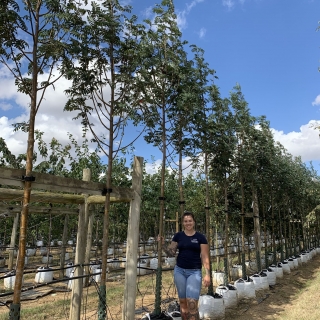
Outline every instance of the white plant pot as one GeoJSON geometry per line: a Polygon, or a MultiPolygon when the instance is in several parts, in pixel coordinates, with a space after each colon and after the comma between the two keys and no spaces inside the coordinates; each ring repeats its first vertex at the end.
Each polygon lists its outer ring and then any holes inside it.
{"type": "Polygon", "coordinates": [[[30,248],[26,249],[26,256],[30,257],[28,256],[34,256],[36,253],[36,249],[34,248],[30,248]]]}
{"type": "Polygon", "coordinates": [[[39,267],[35,276],[35,282],[38,283],[47,283],[51,281],[52,281],[53,277],[53,271],[51,268],[43,267],[39,267]]]}
{"type": "Polygon", "coordinates": [[[52,263],[53,257],[52,255],[46,256],[48,255],[44,255],[43,257],[42,255],[42,263],[45,263],[43,264],[48,263],[52,263]]]}
{"type": "Polygon", "coordinates": [[[38,247],[42,247],[44,244],[45,243],[41,240],[37,240],[36,242],[36,246],[38,247]]]}
{"type": "Polygon", "coordinates": [[[147,268],[147,263],[142,261],[140,261],[137,266],[137,275],[145,275],[147,270],[143,268],[147,268]]]}

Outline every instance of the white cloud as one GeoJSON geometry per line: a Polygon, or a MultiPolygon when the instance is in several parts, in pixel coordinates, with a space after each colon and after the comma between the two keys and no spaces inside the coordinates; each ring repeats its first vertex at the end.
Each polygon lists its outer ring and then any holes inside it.
{"type": "Polygon", "coordinates": [[[205,28],[201,28],[199,32],[199,37],[202,38],[204,37],[206,33],[206,29],[205,28]]]}
{"type": "Polygon", "coordinates": [[[222,3],[222,5],[227,7],[228,9],[232,9],[234,7],[235,3],[233,0],[223,0],[222,3]]]}
{"type": "Polygon", "coordinates": [[[2,109],[4,111],[10,110],[12,107],[12,105],[8,103],[4,103],[0,102],[0,109],[2,109]]]}
{"type": "Polygon", "coordinates": [[[281,143],[288,151],[288,152],[294,156],[301,156],[302,161],[306,162],[311,161],[316,161],[320,160],[320,142],[319,135],[320,131],[315,129],[318,122],[315,120],[310,120],[308,124],[303,124],[298,132],[294,131],[287,133],[273,129],[272,130],[273,135],[275,140],[281,143]]]}
{"type": "Polygon", "coordinates": [[[312,103],[313,106],[317,106],[320,105],[320,95],[318,95],[312,103]]]}
{"type": "Polygon", "coordinates": [[[150,7],[146,8],[143,13],[143,16],[147,18],[148,18],[152,17],[153,13],[153,9],[150,5],[150,7]]]}
{"type": "Polygon", "coordinates": [[[181,11],[177,11],[177,23],[180,29],[185,29],[187,26],[187,21],[186,17],[195,6],[199,3],[203,2],[205,0],[194,0],[190,3],[187,3],[185,9],[181,11]]]}
{"type": "MultiPolygon", "coordinates": [[[[77,112],[69,112],[63,110],[67,101],[67,97],[64,92],[70,85],[70,82],[64,78],[61,78],[55,83],[55,87],[49,87],[46,92],[36,117],[35,129],[44,132],[43,139],[48,144],[54,137],[63,145],[70,143],[68,133],[71,133],[75,139],[81,145],[83,130],[80,120],[73,119],[77,114],[77,112]]],[[[14,79],[11,75],[6,73],[0,67],[0,85],[4,89],[0,91],[0,108],[7,114],[0,114],[0,128],[1,136],[5,141],[11,152],[16,155],[26,152],[27,134],[20,131],[14,132],[12,124],[16,123],[29,122],[29,105],[30,99],[27,95],[17,92],[17,88],[14,84],[14,79]],[[20,113],[19,116],[10,116],[11,112],[20,113]]],[[[92,117],[91,120],[95,125],[95,129],[98,135],[106,134],[103,130],[102,126],[99,126],[97,117],[92,117]]],[[[38,77],[40,82],[46,80],[48,75],[44,74],[38,77]]],[[[95,145],[90,143],[90,149],[94,151],[95,145]]],[[[88,132],[88,136],[89,142],[92,137],[88,132]]],[[[57,75],[59,71],[55,71],[57,75]]]]}

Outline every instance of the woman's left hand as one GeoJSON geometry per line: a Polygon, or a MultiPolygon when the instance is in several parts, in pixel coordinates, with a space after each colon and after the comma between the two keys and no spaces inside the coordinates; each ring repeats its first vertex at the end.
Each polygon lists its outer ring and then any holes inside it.
{"type": "Polygon", "coordinates": [[[205,287],[209,287],[210,283],[210,275],[206,274],[203,279],[203,283],[205,287]]]}

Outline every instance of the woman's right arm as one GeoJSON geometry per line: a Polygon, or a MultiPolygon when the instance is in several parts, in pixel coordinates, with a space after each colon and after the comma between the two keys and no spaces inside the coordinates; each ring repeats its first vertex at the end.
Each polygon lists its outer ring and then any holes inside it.
{"type": "Polygon", "coordinates": [[[174,241],[172,241],[167,247],[165,244],[163,249],[164,251],[168,256],[169,257],[175,257],[178,245],[178,243],[174,241]]]}

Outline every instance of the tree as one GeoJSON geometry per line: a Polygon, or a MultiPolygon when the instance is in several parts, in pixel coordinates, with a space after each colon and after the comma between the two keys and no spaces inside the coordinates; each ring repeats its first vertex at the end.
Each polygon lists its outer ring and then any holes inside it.
{"type": "Polygon", "coordinates": [[[36,115],[43,101],[46,90],[51,86],[61,77],[55,69],[61,61],[61,57],[65,55],[65,45],[68,40],[68,33],[82,23],[82,10],[79,10],[73,1],[45,0],[27,0],[22,3],[12,0],[1,1],[0,34],[0,62],[6,66],[14,77],[17,90],[27,95],[30,100],[30,108],[29,119],[27,123],[18,124],[16,128],[23,128],[28,135],[26,158],[26,172],[24,180],[25,183],[20,227],[19,254],[17,265],[14,295],[11,310],[15,310],[10,315],[11,319],[14,313],[20,313],[20,296],[24,264],[24,258],[26,242],[26,230],[30,197],[32,186],[32,176],[34,148],[34,140],[36,115]],[[39,82],[39,76],[47,73],[46,81],[39,82]]]}
{"type": "MultiPolygon", "coordinates": [[[[69,97],[65,110],[78,112],[77,118],[82,118],[82,124],[89,130],[100,149],[107,157],[106,176],[106,195],[103,228],[102,253],[102,272],[100,289],[99,314],[99,319],[106,318],[106,280],[107,258],[110,206],[110,195],[112,191],[113,179],[113,162],[119,152],[127,147],[123,143],[125,128],[129,121],[137,119],[137,103],[133,100],[136,80],[135,74],[139,53],[139,38],[144,28],[136,24],[137,16],[128,17],[131,10],[129,6],[121,6],[119,1],[115,0],[104,1],[92,2],[88,14],[86,23],[79,33],[75,34],[72,39],[72,44],[69,48],[76,60],[65,60],[63,70],[67,78],[72,81],[72,86],[65,91],[69,97]],[[106,134],[99,135],[95,121],[105,130],[106,134]]],[[[134,143],[134,139],[127,144],[134,143]]]]}
{"type": "MultiPolygon", "coordinates": [[[[147,20],[144,22],[148,25],[148,30],[141,39],[143,51],[141,66],[137,72],[138,86],[139,92],[136,99],[143,101],[142,107],[142,120],[146,126],[146,131],[145,140],[150,143],[159,148],[162,154],[161,173],[161,183],[159,198],[160,205],[159,222],[159,235],[163,237],[163,220],[165,209],[165,175],[167,159],[173,151],[171,146],[172,140],[170,134],[170,130],[171,126],[170,119],[173,119],[177,108],[176,100],[179,94],[178,89],[183,78],[181,70],[181,66],[186,60],[186,54],[183,46],[186,43],[181,41],[181,34],[176,21],[176,17],[172,0],[163,0],[160,5],[156,5],[153,10],[155,17],[153,21],[147,20]]],[[[159,262],[157,272],[157,281],[155,309],[155,314],[160,314],[161,292],[161,265],[159,262]]],[[[162,253],[162,243],[160,242],[158,248],[158,259],[161,259],[162,253]]]]}

